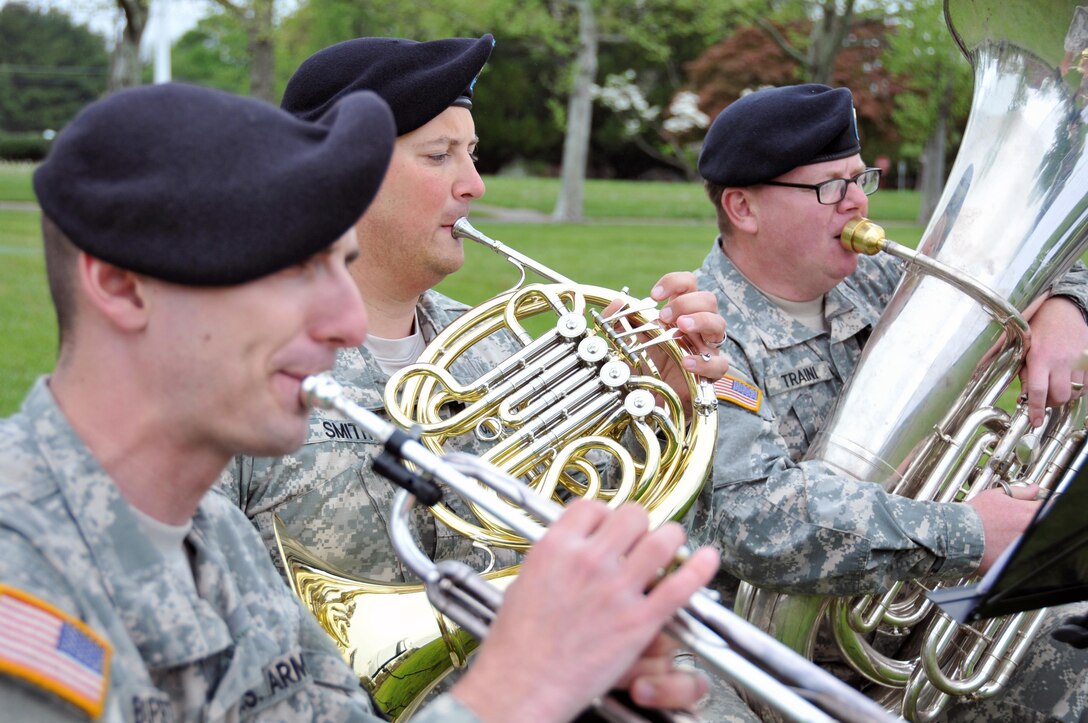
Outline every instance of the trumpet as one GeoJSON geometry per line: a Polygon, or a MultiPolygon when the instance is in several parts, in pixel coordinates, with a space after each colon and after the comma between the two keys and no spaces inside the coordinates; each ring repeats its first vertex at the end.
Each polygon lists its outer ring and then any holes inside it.
{"type": "MultiPolygon", "coordinates": [[[[385,451],[378,471],[403,488],[397,493],[388,523],[391,542],[398,556],[424,582],[431,605],[481,641],[502,604],[502,594],[462,562],[448,560],[435,563],[421,551],[410,529],[410,511],[417,500],[434,505],[442,496],[439,483],[502,521],[531,542],[538,541],[563,510],[557,502],[537,494],[515,478],[472,455],[459,453],[437,456],[408,433],[347,399],[338,383],[326,374],[305,378],[301,391],[302,403],[340,413],[383,444],[385,451]]],[[[710,590],[696,593],[667,625],[665,631],[717,673],[778,710],[789,721],[888,721],[895,720],[876,703],[721,606],[710,590]]],[[[650,720],[626,702],[610,696],[595,704],[604,719],[629,722],[650,720]]]]}

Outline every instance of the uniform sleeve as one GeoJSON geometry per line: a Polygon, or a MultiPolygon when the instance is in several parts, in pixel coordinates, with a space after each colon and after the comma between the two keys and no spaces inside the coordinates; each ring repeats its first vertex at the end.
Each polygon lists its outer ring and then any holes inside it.
{"type": "MultiPolygon", "coordinates": [[[[36,723],[55,723],[73,721],[84,723],[89,720],[87,714],[75,707],[66,704],[58,698],[36,688],[25,687],[6,675],[0,674],[0,708],[4,713],[4,720],[17,721],[32,721],[36,723]]],[[[98,721],[122,720],[107,712],[98,721]]]]}
{"type": "MultiPolygon", "coordinates": [[[[23,534],[0,524],[0,548],[5,552],[0,557],[0,584],[21,591],[41,600],[77,618],[83,617],[67,581],[47,559],[39,553],[23,534]]],[[[88,721],[87,714],[61,696],[0,666],[0,716],[3,720],[51,723],[55,721],[88,721]]],[[[121,721],[107,698],[107,707],[98,721],[121,721]]]]}
{"type": "Polygon", "coordinates": [[[1079,259],[1064,276],[1056,282],[1051,292],[1051,296],[1066,297],[1078,306],[1085,318],[1086,323],[1088,323],[1088,267],[1079,259]]]}
{"type": "MultiPolygon", "coordinates": [[[[983,537],[980,519],[970,506],[920,501],[889,494],[878,485],[836,475],[821,461],[792,462],[776,421],[765,403],[757,414],[726,401],[719,404],[718,446],[709,501],[700,501],[709,508],[696,517],[695,540],[716,545],[721,551],[726,571],[758,586],[794,593],[848,595],[881,591],[897,580],[939,573],[943,577],[957,577],[973,572],[981,559],[983,537]]],[[[730,358],[736,361],[730,373],[746,376],[741,348],[733,346],[730,358]]]]}
{"type": "Polygon", "coordinates": [[[436,698],[418,712],[412,716],[412,721],[419,723],[479,723],[479,719],[471,710],[452,695],[447,693],[436,698]]]}

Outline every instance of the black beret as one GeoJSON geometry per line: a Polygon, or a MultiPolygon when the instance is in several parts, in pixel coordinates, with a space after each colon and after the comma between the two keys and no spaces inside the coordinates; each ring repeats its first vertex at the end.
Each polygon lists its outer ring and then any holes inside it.
{"type": "Polygon", "coordinates": [[[319,51],[303,62],[288,82],[281,104],[284,109],[304,119],[313,120],[345,94],[364,89],[378,93],[392,108],[398,135],[403,135],[424,125],[452,105],[472,106],[470,100],[476,79],[490,56],[494,43],[492,35],[486,34],[479,39],[453,38],[424,42],[392,38],[359,38],[342,42],[319,51]]]}
{"type": "Polygon", "coordinates": [[[78,248],[112,264],[163,280],[190,285],[231,285],[245,282],[297,264],[333,243],[357,221],[378,191],[396,139],[390,110],[374,93],[358,93],[346,98],[316,123],[302,121],[265,102],[191,85],[163,84],[121,91],[84,108],[59,135],[47,159],[34,173],[33,184],[42,209],[78,248]]]}
{"type": "Polygon", "coordinates": [[[739,187],[753,185],[774,179],[797,167],[851,156],[861,151],[851,93],[848,89],[815,84],[806,84],[760,90],[745,95],[725,108],[713,122],[704,140],[698,163],[702,178],[722,186],[739,187]]]}

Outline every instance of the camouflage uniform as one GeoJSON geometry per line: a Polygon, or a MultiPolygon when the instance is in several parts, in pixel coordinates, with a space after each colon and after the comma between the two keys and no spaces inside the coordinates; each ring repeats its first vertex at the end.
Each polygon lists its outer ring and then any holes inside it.
{"type": "MultiPolygon", "coordinates": [[[[824,314],[831,332],[815,331],[793,320],[742,276],[717,242],[697,272],[699,288],[714,293],[728,328],[723,350],[732,362],[728,373],[760,389],[762,399],[757,413],[728,402],[719,403],[719,439],[712,484],[703,493],[692,521],[692,538],[722,548],[724,572],[717,583],[727,601],[735,592],[736,576],[757,585],[786,592],[849,595],[880,591],[896,580],[936,574],[946,577],[969,575],[977,568],[984,548],[980,517],[968,506],[918,501],[886,493],[881,486],[840,477],[820,461],[800,461],[856,366],[860,352],[902,275],[902,263],[890,256],[860,256],[857,271],[826,294],[824,314]]],[[[1025,670],[1037,664],[1045,670],[1027,670],[1020,678],[1052,679],[1084,676],[1088,654],[1051,641],[1045,630],[1037,639],[1025,670]]],[[[1088,685],[1083,682],[1048,692],[1048,699],[1023,703],[1026,709],[1051,711],[1058,719],[1084,708],[1088,685]],[[1061,701],[1067,691],[1078,699],[1071,708],[1061,701]]],[[[1075,297],[1082,308],[1088,307],[1088,269],[1079,263],[1056,287],[1053,293],[1075,297]]],[[[976,715],[982,720],[1013,705],[1010,693],[999,698],[1001,705],[985,714],[977,703],[968,712],[956,708],[957,720],[976,715]]],[[[1045,691],[1048,685],[1037,680],[1017,692],[1045,691]]],[[[1054,622],[1072,610],[1064,608],[1050,617],[1054,622]]]]}
{"type": "MultiPolygon", "coordinates": [[[[277,566],[281,565],[272,530],[273,513],[285,521],[290,534],[321,558],[346,571],[382,581],[416,581],[394,553],[387,536],[386,519],[395,491],[393,485],[370,470],[371,460],[382,448],[334,413],[314,411],[309,439],[297,453],[281,458],[237,458],[220,479],[218,489],[236,502],[257,527],[277,566]]],[[[382,394],[388,379],[365,347],[340,351],[333,373],[355,402],[385,417],[382,394]]],[[[416,507],[414,523],[425,552],[434,559],[460,559],[480,569],[489,559],[466,538],[437,522],[425,508],[416,507]]],[[[470,308],[430,290],[422,296],[416,311],[425,340],[429,343],[439,332],[470,308]]],[[[485,343],[477,344],[454,374],[463,381],[483,375],[517,349],[512,342],[490,336],[485,343]]],[[[750,723],[756,720],[731,687],[718,681],[702,715],[719,723],[750,723]]],[[[495,550],[499,567],[514,563],[514,556],[509,551],[495,550]]]]}
{"type": "MultiPolygon", "coordinates": [[[[311,415],[309,436],[302,448],[292,455],[272,458],[237,457],[220,478],[216,489],[228,496],[255,523],[277,567],[281,565],[272,529],[273,514],[281,517],[290,535],[323,560],[344,571],[382,581],[417,581],[394,553],[387,536],[386,521],[397,488],[371,470],[371,460],[383,451],[381,445],[336,413],[317,410],[311,415]]],[[[355,403],[385,417],[382,396],[388,378],[366,348],[341,349],[332,373],[355,403]]],[[[426,508],[416,507],[414,523],[424,552],[434,559],[459,559],[481,569],[490,557],[471,545],[471,541],[436,521],[426,508]]],[[[417,317],[426,343],[469,308],[434,291],[427,291],[417,306],[417,317]]],[[[453,370],[460,380],[478,377],[510,354],[511,349],[490,336],[487,343],[476,345],[453,370]]],[[[509,564],[513,557],[499,553],[500,559],[509,564]]]]}
{"type": "MultiPolygon", "coordinates": [[[[143,535],[134,512],[65,419],[43,380],[38,380],[18,414],[0,422],[0,578],[0,583],[22,590],[85,622],[112,645],[104,721],[215,721],[224,719],[355,721],[377,720],[351,669],[343,661],[334,645],[278,578],[252,528],[236,510],[217,495],[207,495],[198,508],[185,543],[192,562],[195,590],[166,573],[163,557],[143,535]]],[[[0,709],[9,720],[86,720],[82,712],[16,676],[0,676],[0,709]]],[[[472,721],[476,718],[448,695],[426,712],[426,719],[472,721]]]]}

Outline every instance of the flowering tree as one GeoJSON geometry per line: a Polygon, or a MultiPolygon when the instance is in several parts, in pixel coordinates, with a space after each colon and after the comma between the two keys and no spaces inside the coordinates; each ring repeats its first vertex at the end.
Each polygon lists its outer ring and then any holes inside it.
{"type": "Polygon", "coordinates": [[[593,97],[622,120],[625,136],[648,155],[681,171],[687,180],[696,180],[698,176],[696,164],[702,133],[709,125],[710,118],[698,108],[698,94],[685,90],[676,92],[664,114],[658,106],[651,106],[638,84],[636,70],[628,69],[622,73],[607,75],[604,86],[592,86],[593,97]],[[656,142],[646,139],[647,132],[652,134],[656,142]]]}

